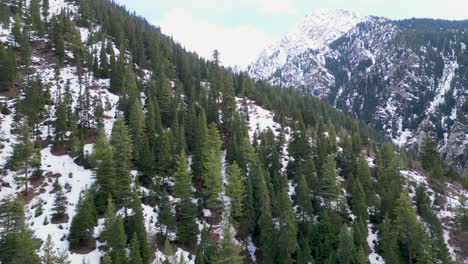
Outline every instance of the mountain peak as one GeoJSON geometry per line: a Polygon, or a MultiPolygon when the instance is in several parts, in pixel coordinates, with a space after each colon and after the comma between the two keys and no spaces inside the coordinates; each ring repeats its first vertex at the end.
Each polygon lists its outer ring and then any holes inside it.
{"type": "Polygon", "coordinates": [[[308,50],[315,50],[320,51],[327,48],[326,47],[332,42],[353,28],[357,24],[364,20],[365,17],[353,12],[340,9],[317,9],[306,15],[304,19],[294,26],[282,37],[276,42],[261,52],[255,63],[249,69],[257,71],[252,73],[256,78],[263,79],[270,77],[275,71],[286,63],[288,58],[296,56],[308,50]]]}

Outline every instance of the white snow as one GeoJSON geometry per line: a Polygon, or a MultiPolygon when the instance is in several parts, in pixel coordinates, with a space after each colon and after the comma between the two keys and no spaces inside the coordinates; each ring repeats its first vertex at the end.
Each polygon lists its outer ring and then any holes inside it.
{"type": "Polygon", "coordinates": [[[445,64],[443,74],[441,80],[438,87],[437,87],[435,92],[435,96],[433,100],[430,104],[428,111],[433,112],[435,111],[437,106],[444,102],[444,99],[448,91],[450,90],[452,81],[455,76],[455,73],[458,68],[458,64],[456,60],[451,60],[445,59],[445,64]]]}
{"type": "Polygon", "coordinates": [[[304,52],[309,49],[316,50],[321,50],[326,48],[328,44],[337,39],[360,22],[364,20],[365,17],[355,13],[347,11],[334,9],[318,9],[305,17],[304,20],[294,26],[279,40],[262,51],[255,63],[252,64],[250,73],[255,77],[261,79],[268,79],[278,69],[285,65],[286,61],[290,58],[294,57],[304,52]]]}
{"type": "Polygon", "coordinates": [[[371,250],[371,252],[368,257],[370,264],[384,264],[385,262],[383,258],[377,252],[375,248],[378,240],[378,235],[377,231],[373,231],[373,227],[372,223],[368,222],[367,224],[368,230],[368,234],[367,241],[368,245],[371,250]]]}

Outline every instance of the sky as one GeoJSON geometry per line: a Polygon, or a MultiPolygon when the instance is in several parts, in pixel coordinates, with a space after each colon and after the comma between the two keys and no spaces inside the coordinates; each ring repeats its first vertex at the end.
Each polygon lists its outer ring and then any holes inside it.
{"type": "Polygon", "coordinates": [[[324,8],[337,8],[356,12],[362,15],[375,15],[395,19],[399,19],[416,17],[449,19],[454,20],[468,19],[468,0],[114,0],[129,9],[144,17],[153,24],[161,27],[162,32],[171,36],[189,50],[194,51],[206,58],[210,58],[214,49],[219,49],[221,56],[221,63],[227,66],[239,66],[242,70],[251,63],[263,49],[279,38],[304,17],[315,9],[324,8]]]}

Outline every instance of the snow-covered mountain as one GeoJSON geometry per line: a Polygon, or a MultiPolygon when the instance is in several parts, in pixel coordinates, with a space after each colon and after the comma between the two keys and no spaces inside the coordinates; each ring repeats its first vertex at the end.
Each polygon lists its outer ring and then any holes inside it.
{"type": "Polygon", "coordinates": [[[420,144],[424,138],[430,136],[438,139],[447,163],[460,172],[467,166],[468,150],[464,145],[468,142],[467,82],[468,52],[466,48],[468,37],[468,28],[465,21],[447,21],[420,19],[393,21],[385,18],[369,16],[364,17],[350,12],[339,10],[319,10],[309,15],[276,43],[263,51],[247,70],[253,78],[269,81],[273,84],[294,87],[307,94],[327,98],[338,108],[347,111],[382,130],[400,146],[412,146],[420,144]]]}

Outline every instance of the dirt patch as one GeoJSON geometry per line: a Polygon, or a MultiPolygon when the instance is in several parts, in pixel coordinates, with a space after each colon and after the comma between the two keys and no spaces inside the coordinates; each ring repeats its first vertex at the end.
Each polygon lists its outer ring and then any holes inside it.
{"type": "Polygon", "coordinates": [[[74,254],[80,254],[85,255],[83,254],[88,254],[96,249],[96,241],[94,240],[92,241],[90,241],[87,246],[76,248],[69,248],[69,251],[74,254]]]}
{"type": "Polygon", "coordinates": [[[26,192],[25,190],[20,192],[17,198],[22,201],[26,204],[30,204],[28,203],[32,201],[32,199],[38,195],[38,193],[35,193],[33,189],[30,189],[26,192]]]}
{"type": "Polygon", "coordinates": [[[59,215],[53,215],[51,219],[51,223],[54,224],[60,224],[67,223],[69,220],[69,216],[67,215],[63,215],[57,216],[59,215]]]}
{"type": "Polygon", "coordinates": [[[55,156],[63,156],[67,155],[67,147],[64,145],[54,145],[51,149],[51,154],[55,156]]]}
{"type": "Polygon", "coordinates": [[[44,176],[40,176],[34,175],[30,177],[29,181],[31,185],[34,189],[37,188],[42,185],[45,180],[45,178],[44,176]]]}
{"type": "Polygon", "coordinates": [[[207,223],[211,226],[220,224],[222,220],[222,212],[223,212],[221,208],[217,208],[215,209],[211,209],[211,214],[208,218],[207,216],[207,223]]]}

